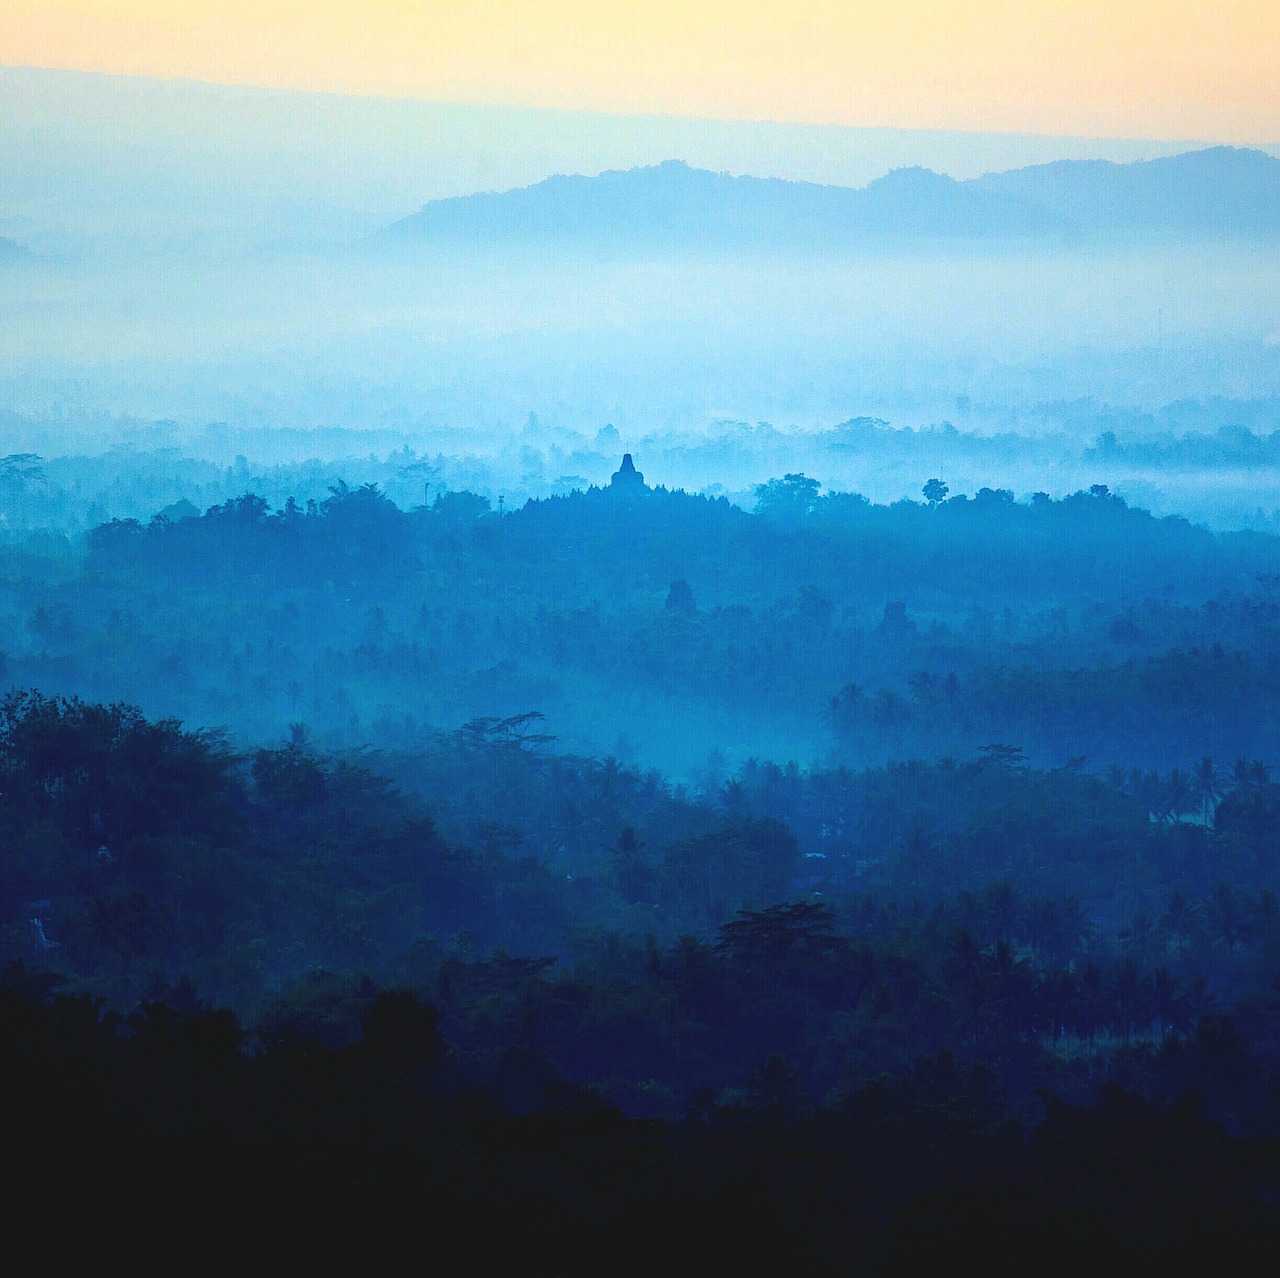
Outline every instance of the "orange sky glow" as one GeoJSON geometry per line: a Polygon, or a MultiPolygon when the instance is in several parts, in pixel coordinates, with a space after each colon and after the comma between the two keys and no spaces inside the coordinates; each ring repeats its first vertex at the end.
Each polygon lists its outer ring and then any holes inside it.
{"type": "Polygon", "coordinates": [[[753,0],[654,0],[644,4],[613,0],[451,0],[447,3],[371,0],[356,4],[327,0],[187,0],[126,0],[6,0],[0,12],[0,64],[431,100],[747,120],[1272,144],[1280,142],[1280,7],[1276,0],[1222,0],[1213,6],[1181,0],[896,0],[894,4],[799,0],[785,6],[753,0]]]}

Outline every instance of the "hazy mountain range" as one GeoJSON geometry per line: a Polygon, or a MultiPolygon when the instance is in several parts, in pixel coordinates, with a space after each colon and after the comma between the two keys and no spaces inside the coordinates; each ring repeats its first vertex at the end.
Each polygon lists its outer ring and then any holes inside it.
{"type": "Polygon", "coordinates": [[[959,181],[921,167],[899,168],[861,188],[716,173],[673,160],[652,166],[605,172],[596,177],[556,176],[522,189],[435,200],[391,228],[402,238],[485,241],[559,238],[590,244],[671,244],[689,248],[742,247],[852,247],[865,240],[1078,238],[1269,237],[1280,233],[1280,160],[1258,150],[1216,147],[1164,158],[1120,164],[1105,160],[1058,161],[959,181]]]}
{"type": "MultiPolygon", "coordinates": [[[[261,429],[395,431],[415,448],[469,456],[515,447],[493,480],[462,470],[450,482],[491,495],[546,494],[563,478],[589,476],[567,431],[590,437],[610,422],[640,458],[650,433],[698,439],[723,420],[814,430],[863,415],[921,429],[949,420],[968,432],[1038,431],[1064,419],[1053,405],[1090,401],[1150,415],[1182,400],[1273,401],[1277,384],[1280,206],[1277,149],[1198,151],[1199,144],[745,124],[401,102],[0,67],[0,294],[0,403],[37,427],[38,443],[9,445],[8,452],[101,447],[119,418],[261,429]]],[[[713,466],[673,465],[658,473],[666,485],[742,485],[812,466],[794,458],[748,474],[731,450],[713,466]]],[[[1246,513],[1277,506],[1273,487],[1244,472],[1230,491],[1215,478],[1216,499],[1246,513]]],[[[983,473],[972,484],[1058,493],[1080,486],[1075,470],[1062,476],[983,473]]],[[[873,491],[879,497],[915,496],[939,464],[927,456],[873,491]]],[[[822,477],[871,494],[870,480],[850,471],[822,477]]],[[[1169,511],[1170,496],[1143,491],[1145,503],[1169,511]]]]}
{"type": "Polygon", "coordinates": [[[922,165],[961,179],[1061,159],[1138,160],[1191,150],[1196,140],[1139,140],[716,121],[370,98],[31,68],[0,67],[0,169],[0,235],[22,242],[37,256],[136,246],[233,250],[239,246],[342,245],[375,232],[429,200],[523,187],[557,173],[593,174],[654,164],[677,155],[694,167],[857,188],[899,166],[922,165]]]}

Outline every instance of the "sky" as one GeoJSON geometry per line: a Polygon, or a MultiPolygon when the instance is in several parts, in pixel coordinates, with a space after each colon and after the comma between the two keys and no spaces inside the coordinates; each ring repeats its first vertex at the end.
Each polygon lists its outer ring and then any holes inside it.
{"type": "Polygon", "coordinates": [[[773,0],[605,0],[451,0],[439,4],[397,0],[215,0],[5,0],[0,10],[0,64],[458,103],[484,103],[625,114],[794,123],[1275,145],[1280,137],[1280,5],[1273,0],[937,0],[795,0],[781,7],[773,0]]]}

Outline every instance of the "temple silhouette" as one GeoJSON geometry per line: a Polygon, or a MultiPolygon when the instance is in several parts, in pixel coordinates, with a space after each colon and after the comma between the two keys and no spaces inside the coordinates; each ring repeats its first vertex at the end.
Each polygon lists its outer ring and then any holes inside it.
{"type": "Polygon", "coordinates": [[[625,453],[619,469],[611,477],[610,488],[628,492],[637,492],[645,489],[643,474],[636,469],[630,453],[625,453]]]}

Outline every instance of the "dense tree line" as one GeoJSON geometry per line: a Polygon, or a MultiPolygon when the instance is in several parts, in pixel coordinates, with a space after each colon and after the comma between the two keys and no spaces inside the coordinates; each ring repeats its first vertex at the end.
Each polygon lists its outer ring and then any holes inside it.
{"type": "Polygon", "coordinates": [[[1103,491],[1023,504],[998,489],[936,502],[877,506],[850,494],[821,494],[801,475],[765,484],[754,516],[724,501],[655,489],[630,500],[597,488],[499,513],[471,493],[442,493],[429,505],[401,511],[375,486],[334,484],[327,499],[272,508],[253,493],[224,502],[197,518],[102,524],[88,536],[82,558],[14,556],[0,590],[12,626],[0,652],[0,676],[18,686],[142,705],[150,714],[224,726],[248,743],[279,739],[282,724],[305,721],[326,746],[403,745],[425,730],[539,710],[574,752],[636,758],[688,776],[721,741],[743,756],[864,763],[967,754],[988,741],[1015,742],[1037,763],[1170,769],[1195,756],[1268,758],[1276,727],[1280,543],[1259,534],[1215,535],[1179,519],[1156,520],[1103,491]]]}
{"type": "Polygon", "coordinates": [[[727,779],[716,796],[692,796],[651,773],[553,754],[536,716],[477,722],[412,756],[325,755],[305,741],[238,754],[218,735],[147,720],[134,709],[16,692],[0,706],[1,956],[56,972],[73,996],[126,1015],[149,1002],[212,999],[251,1020],[264,1044],[317,1039],[337,1051],[355,1040],[375,982],[410,989],[432,1005],[470,1075],[486,1087],[538,1093],[542,1081],[573,1080],[630,1113],[672,1117],[699,1091],[731,1100],[774,1058],[798,1104],[825,1106],[879,1074],[901,1075],[918,1057],[948,1051],[996,1070],[1016,1107],[1046,1086],[1083,1104],[1097,1084],[1114,1079],[1168,1101],[1195,1084],[1233,1131],[1269,1123],[1268,1071],[1280,1055],[1275,995],[1280,925],[1273,843],[1280,824],[1280,789],[1257,767],[1203,794],[1200,820],[1152,819],[1130,792],[1140,778],[1030,769],[1010,747],[990,747],[978,761],[828,773],[754,765],[727,779]],[[1225,1015],[1237,1037],[1230,1084],[1194,1078],[1195,1044],[1225,1015]]]}

